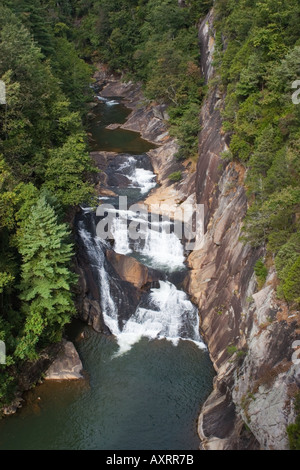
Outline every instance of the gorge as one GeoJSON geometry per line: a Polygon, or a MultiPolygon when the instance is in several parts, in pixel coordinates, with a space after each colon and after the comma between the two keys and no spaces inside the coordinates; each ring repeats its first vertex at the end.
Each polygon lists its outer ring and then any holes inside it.
{"type": "MultiPolygon", "coordinates": [[[[158,222],[141,240],[133,244],[128,241],[126,218],[138,220],[137,215],[121,210],[112,227],[114,245],[96,236],[96,227],[99,220],[92,208],[82,206],[75,220],[78,243],[78,269],[81,289],[78,308],[83,320],[94,328],[74,324],[68,332],[78,348],[87,379],[68,383],[46,382],[28,394],[26,405],[14,416],[1,423],[3,436],[0,445],[6,448],[34,448],[113,449],[198,449],[199,443],[196,428],[196,420],[199,407],[211,390],[214,373],[207,351],[199,332],[198,312],[181,287],[187,273],[183,246],[177,236],[158,222]]],[[[123,84],[115,80],[96,96],[99,102],[92,112],[98,122],[93,133],[93,117],[91,125],[93,139],[101,132],[99,140],[105,142],[104,134],[114,133],[113,145],[124,145],[124,153],[117,153],[108,144],[104,151],[93,148],[91,157],[101,163],[102,172],[94,177],[101,180],[99,200],[117,212],[118,196],[127,195],[129,203],[140,202],[156,184],[151,162],[143,150],[157,145],[147,143],[133,131],[113,130],[106,130],[113,112],[113,124],[124,119],[125,108],[120,102],[126,93],[123,84]]],[[[160,139],[163,120],[154,117],[158,127],[151,130],[151,140],[160,139]]],[[[140,98],[140,91],[131,84],[129,88],[140,98]]],[[[141,117],[147,122],[147,116],[140,112],[141,117]]]]}
{"type": "MultiPolygon", "coordinates": [[[[299,353],[299,310],[297,306],[299,263],[299,193],[297,180],[299,172],[298,108],[284,107],[283,75],[288,77],[297,56],[286,52],[297,17],[291,5],[286,43],[277,43],[284,34],[271,36],[268,17],[274,15],[269,3],[216,1],[210,11],[200,2],[148,2],[144,12],[140,1],[133,12],[124,0],[121,13],[114,2],[99,2],[113,23],[112,31],[102,28],[106,20],[99,13],[95,2],[95,31],[101,32],[97,42],[87,26],[93,15],[80,18],[86,37],[82,41],[97,64],[93,89],[94,101],[89,107],[89,132],[90,158],[98,170],[91,175],[99,203],[98,211],[81,201],[77,212],[69,211],[76,248],[76,258],[72,268],[80,279],[75,289],[78,317],[65,329],[65,336],[75,344],[84,368],[83,379],[63,382],[46,381],[26,394],[26,404],[14,415],[0,422],[0,448],[77,449],[288,450],[291,444],[288,428],[299,419],[297,405],[300,384],[299,353]],[[149,209],[158,205],[164,206],[162,217],[177,209],[204,207],[203,234],[200,249],[188,250],[174,234],[175,220],[145,218],[135,205],[143,204],[149,209]],[[192,43],[185,40],[201,15],[198,26],[202,83],[200,87],[199,69],[189,56],[183,67],[183,58],[192,43]],[[98,235],[105,217],[112,217],[111,237],[107,240],[98,235]],[[101,53],[120,74],[114,75],[98,60],[101,53]],[[133,240],[128,237],[128,224],[138,227],[140,238],[133,240]],[[140,83],[129,79],[131,71],[146,82],[147,100],[140,83]],[[195,128],[198,135],[198,151],[194,156],[195,128]],[[254,222],[250,238],[245,236],[250,221],[254,222]],[[109,52],[99,49],[109,39],[109,52]],[[176,105],[168,110],[163,98],[176,105]],[[118,206],[125,196],[128,205],[118,206]],[[124,17],[136,35],[132,36],[124,17]],[[140,31],[133,29],[138,19],[140,31]],[[191,8],[191,19],[184,15],[191,8]],[[278,197],[274,187],[282,189],[278,197]],[[122,75],[123,66],[130,74],[122,75]],[[173,136],[175,125],[179,138],[173,136]]],[[[80,136],[61,152],[54,149],[46,172],[52,177],[47,187],[70,205],[69,193],[86,180],[69,178],[68,168],[81,168],[82,149],[80,136]],[[75,148],[79,158],[63,166],[72,185],[61,190],[60,167],[75,148]],[[60,168],[56,176],[51,166],[60,168]]],[[[27,172],[41,185],[40,152],[27,172]]],[[[59,124],[76,128],[73,114],[59,124]]],[[[38,360],[51,363],[47,349],[38,360]]],[[[29,184],[26,198],[36,195],[29,184]]],[[[59,127],[56,140],[63,134],[59,127]]],[[[11,352],[16,345],[10,340],[11,352]]],[[[56,345],[51,354],[57,355],[56,345]]]]}

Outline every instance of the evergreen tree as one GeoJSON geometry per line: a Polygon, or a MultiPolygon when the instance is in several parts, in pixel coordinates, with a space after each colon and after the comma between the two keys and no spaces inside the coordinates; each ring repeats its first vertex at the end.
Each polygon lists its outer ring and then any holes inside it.
{"type": "Polygon", "coordinates": [[[46,178],[45,187],[55,194],[59,202],[64,206],[70,206],[90,201],[94,191],[91,185],[86,182],[86,173],[96,172],[95,167],[92,165],[90,157],[86,149],[86,145],[83,134],[78,134],[70,137],[67,141],[61,148],[53,149],[50,153],[50,157],[48,161],[45,174],[46,178]]]}
{"type": "Polygon", "coordinates": [[[56,215],[54,210],[48,203],[45,196],[42,196],[33,208],[32,213],[22,231],[22,235],[19,240],[19,250],[23,260],[20,287],[20,298],[22,302],[21,310],[24,320],[24,327],[15,353],[17,357],[33,359],[36,355],[39,346],[43,346],[51,342],[60,340],[63,326],[70,321],[70,317],[74,312],[74,306],[72,300],[71,287],[77,279],[68,267],[73,255],[73,247],[68,241],[69,233],[66,224],[58,224],[56,215]]]}

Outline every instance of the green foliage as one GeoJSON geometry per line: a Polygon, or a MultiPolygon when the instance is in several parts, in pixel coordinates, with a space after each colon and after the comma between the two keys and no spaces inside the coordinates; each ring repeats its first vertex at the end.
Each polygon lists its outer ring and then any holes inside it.
{"type": "Polygon", "coordinates": [[[267,249],[275,255],[275,263],[281,283],[278,290],[278,295],[291,303],[299,301],[297,251],[293,252],[295,241],[295,235],[299,230],[299,194],[300,146],[299,142],[300,108],[292,103],[292,83],[300,77],[300,37],[299,30],[296,26],[300,19],[300,3],[296,0],[289,0],[275,3],[270,0],[259,2],[247,0],[228,1],[216,0],[215,5],[217,40],[216,65],[219,69],[223,87],[226,92],[225,108],[222,112],[224,121],[223,129],[231,135],[229,151],[224,155],[227,159],[240,161],[247,169],[247,189],[250,205],[244,225],[245,239],[255,246],[267,245],[267,249]],[[283,267],[282,258],[286,263],[283,267]]]}
{"type": "MultiPolygon", "coordinates": [[[[29,32],[17,17],[8,9],[1,7],[0,16],[0,78],[5,82],[7,90],[7,107],[0,106],[0,150],[5,156],[6,161],[10,166],[15,176],[23,180],[38,177],[43,180],[43,172],[49,149],[63,144],[70,134],[77,132],[82,126],[79,114],[71,112],[69,102],[64,95],[60,86],[62,82],[54,76],[54,72],[60,77],[66,74],[65,70],[58,72],[60,55],[56,60],[55,69],[52,69],[49,61],[45,62],[40,49],[33,41],[29,32]]],[[[75,70],[79,79],[71,80],[67,93],[73,96],[73,106],[80,104],[80,94],[84,86],[88,89],[87,73],[79,75],[78,61],[75,70]]],[[[76,63],[74,50],[69,61],[76,63]]]]}
{"type": "Polygon", "coordinates": [[[287,427],[287,432],[289,440],[290,450],[300,450],[300,393],[298,393],[295,398],[295,404],[294,406],[296,414],[296,418],[295,423],[291,424],[287,427]]]}
{"type": "Polygon", "coordinates": [[[168,176],[169,180],[173,182],[177,182],[181,180],[182,179],[182,175],[181,171],[177,171],[172,173],[168,176]]]}
{"type": "Polygon", "coordinates": [[[80,110],[80,109],[84,110],[83,104],[87,101],[91,101],[91,96],[87,85],[90,81],[92,74],[92,67],[80,59],[73,43],[69,42],[66,37],[55,37],[53,44],[55,48],[55,53],[51,57],[52,71],[59,80],[61,84],[61,89],[70,102],[71,104],[71,109],[80,110]]]}
{"type": "Polygon", "coordinates": [[[229,345],[227,348],[227,352],[229,356],[231,356],[235,355],[235,359],[238,360],[243,359],[247,354],[247,352],[241,349],[239,349],[234,345],[229,345]]]}
{"type": "Polygon", "coordinates": [[[254,269],[255,274],[257,279],[258,285],[258,289],[261,289],[265,283],[268,274],[268,270],[264,263],[262,259],[259,259],[256,263],[254,269]]]}
{"type": "Polygon", "coordinates": [[[5,227],[12,229],[15,223],[14,218],[14,207],[16,203],[17,196],[14,187],[14,183],[12,175],[8,166],[2,157],[0,160],[0,229],[3,229],[5,227]]]}
{"type": "Polygon", "coordinates": [[[284,272],[286,274],[284,278],[281,271],[280,276],[282,280],[281,284],[278,290],[279,295],[289,302],[294,303],[298,306],[300,305],[300,256],[299,254],[296,260],[293,264],[289,259],[289,268],[285,267],[284,272]]]}
{"type": "Polygon", "coordinates": [[[227,347],[227,351],[230,356],[231,356],[238,351],[238,348],[236,346],[232,345],[231,345],[227,347]]]}
{"type": "Polygon", "coordinates": [[[82,135],[78,134],[70,137],[62,147],[52,150],[47,164],[45,175],[46,180],[45,185],[57,198],[60,203],[64,206],[70,206],[89,201],[94,192],[90,184],[85,179],[86,173],[95,171],[86,148],[86,144],[82,135]]]}
{"type": "Polygon", "coordinates": [[[70,289],[76,278],[67,267],[73,255],[72,245],[68,242],[69,234],[66,224],[58,224],[57,217],[53,209],[47,202],[43,195],[32,209],[31,215],[25,224],[22,234],[18,241],[19,250],[22,257],[22,266],[20,287],[21,311],[24,318],[24,326],[15,353],[17,357],[23,359],[28,358],[33,360],[36,356],[38,345],[43,346],[49,343],[60,339],[63,326],[70,321],[70,317],[74,310],[70,289]]]}
{"type": "Polygon", "coordinates": [[[16,371],[21,369],[23,360],[35,358],[42,347],[60,338],[64,327],[74,310],[71,291],[76,280],[70,270],[73,248],[68,239],[68,231],[63,222],[69,207],[89,199],[93,192],[88,177],[93,169],[83,137],[84,133],[82,118],[85,112],[84,105],[89,96],[92,70],[80,57],[76,48],[74,21],[78,12],[88,12],[81,4],[81,0],[68,0],[60,2],[36,0],[2,0],[0,8],[0,78],[6,85],[7,105],[0,105],[0,339],[5,342],[7,350],[7,364],[0,366],[0,405],[8,402],[15,388],[16,371]]]}

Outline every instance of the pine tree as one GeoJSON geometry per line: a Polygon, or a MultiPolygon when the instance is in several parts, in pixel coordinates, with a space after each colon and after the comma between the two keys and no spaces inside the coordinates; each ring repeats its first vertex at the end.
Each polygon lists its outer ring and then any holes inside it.
{"type": "Polygon", "coordinates": [[[22,305],[22,313],[24,317],[24,326],[21,338],[16,349],[16,356],[22,359],[27,358],[31,359],[35,358],[39,348],[51,342],[60,340],[64,324],[69,322],[74,309],[70,288],[74,283],[76,278],[69,268],[70,261],[73,255],[73,247],[68,241],[69,233],[66,224],[58,224],[57,217],[54,210],[48,203],[45,196],[42,196],[32,210],[32,214],[23,228],[19,243],[19,250],[23,260],[21,281],[19,286],[22,305]]]}

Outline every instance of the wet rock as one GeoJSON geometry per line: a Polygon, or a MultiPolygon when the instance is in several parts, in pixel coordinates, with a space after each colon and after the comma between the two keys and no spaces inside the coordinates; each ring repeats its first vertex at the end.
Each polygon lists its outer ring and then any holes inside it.
{"type": "Polygon", "coordinates": [[[9,416],[15,414],[19,408],[21,408],[24,401],[21,394],[17,394],[17,395],[9,406],[5,406],[2,410],[2,414],[5,416],[9,416]]]}
{"type": "Polygon", "coordinates": [[[121,125],[116,123],[117,124],[111,124],[107,126],[106,125],[106,129],[110,130],[114,130],[119,128],[121,125]]]}
{"type": "Polygon", "coordinates": [[[76,299],[76,308],[79,314],[80,318],[95,329],[95,331],[107,334],[111,334],[104,322],[101,306],[101,301],[99,293],[99,289],[95,277],[94,277],[90,267],[90,262],[83,247],[79,244],[76,257],[77,263],[75,270],[79,277],[76,299]]]}
{"type": "Polygon", "coordinates": [[[83,379],[82,370],[83,372],[83,367],[78,353],[73,343],[69,341],[64,340],[60,351],[58,355],[47,371],[45,376],[45,380],[72,380],[83,379]]]}
{"type": "Polygon", "coordinates": [[[132,284],[139,289],[154,287],[154,284],[158,282],[161,278],[161,273],[145,266],[132,257],[120,254],[118,254],[111,250],[108,250],[106,254],[107,258],[114,268],[122,280],[126,281],[132,284]]]}
{"type": "Polygon", "coordinates": [[[27,361],[23,364],[20,372],[17,377],[17,384],[15,396],[10,405],[0,409],[0,415],[2,414],[6,416],[13,414],[21,407],[24,401],[23,394],[29,390],[39,382],[42,376],[57,356],[63,344],[61,343],[55,343],[49,346],[40,352],[37,360],[33,361],[27,361]]]}

